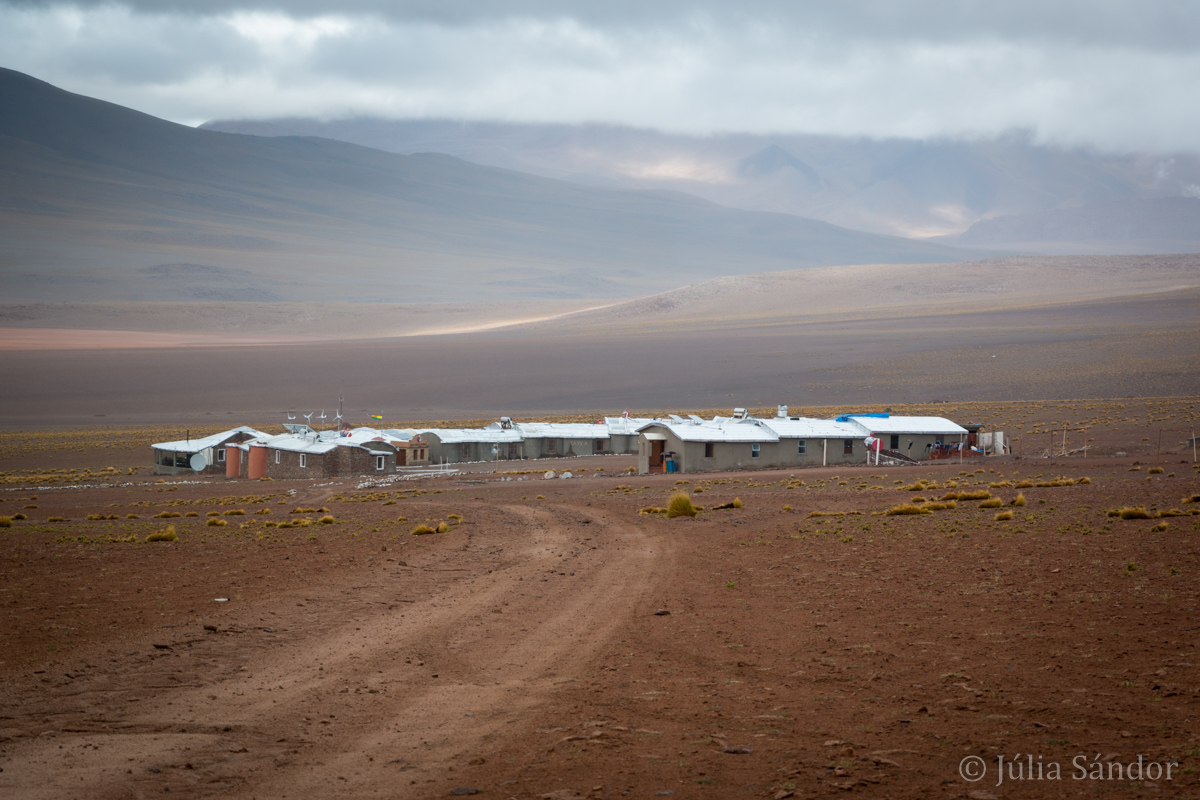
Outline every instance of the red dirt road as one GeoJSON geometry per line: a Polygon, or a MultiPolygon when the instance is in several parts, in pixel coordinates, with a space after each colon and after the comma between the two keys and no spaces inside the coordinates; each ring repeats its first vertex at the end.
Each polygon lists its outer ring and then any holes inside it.
{"type": "Polygon", "coordinates": [[[440,797],[475,788],[489,797],[930,797],[1187,796],[1198,793],[1196,602],[1200,564],[1200,519],[1181,498],[1200,492],[1195,469],[1169,454],[1151,462],[1025,459],[886,470],[873,468],[687,476],[696,502],[711,507],[741,497],[745,507],[671,520],[638,509],[665,504],[676,477],[503,480],[476,474],[357,491],[352,483],[234,482],[4,492],[0,515],[35,505],[0,535],[0,792],[7,797],[440,797]],[[872,515],[903,501],[985,488],[1003,500],[1002,509],[980,509],[977,500],[916,517],[872,515]],[[1126,764],[1173,763],[1171,780],[1076,778],[1073,762],[1126,764]],[[997,758],[1059,763],[1060,779],[997,781],[997,758]],[[1105,510],[1130,504],[1184,515],[1122,521],[1105,510]],[[161,529],[174,523],[180,542],[108,542],[161,529]],[[979,755],[988,774],[975,784],[960,777],[959,763],[979,755]],[[1060,475],[1091,478],[1088,484],[1015,489],[1060,475]],[[447,533],[410,537],[414,523],[450,521],[447,533]],[[902,488],[921,477],[936,484],[914,492],[902,488]],[[265,525],[292,519],[312,521],[297,528],[265,525]],[[858,515],[811,517],[811,512],[858,511],[858,515]],[[158,521],[160,511],[199,514],[158,521]],[[318,524],[327,507],[336,523],[318,524]]]}

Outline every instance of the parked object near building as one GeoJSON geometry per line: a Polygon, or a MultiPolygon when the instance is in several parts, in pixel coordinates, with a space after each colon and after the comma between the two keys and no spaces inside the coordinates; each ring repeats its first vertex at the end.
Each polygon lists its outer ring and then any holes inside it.
{"type": "Polygon", "coordinates": [[[247,426],[239,427],[205,437],[152,444],[154,459],[154,474],[165,475],[193,474],[214,475],[226,475],[230,446],[251,439],[268,435],[260,431],[247,426]]]}

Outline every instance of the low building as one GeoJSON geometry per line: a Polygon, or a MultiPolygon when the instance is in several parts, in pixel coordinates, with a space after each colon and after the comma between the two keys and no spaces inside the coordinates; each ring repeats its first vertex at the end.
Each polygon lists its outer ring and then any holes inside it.
{"type": "Polygon", "coordinates": [[[205,437],[152,444],[154,460],[154,475],[200,474],[212,476],[225,474],[229,446],[251,439],[268,435],[247,425],[235,428],[205,437]]]}
{"type": "Polygon", "coordinates": [[[407,444],[375,429],[363,428],[318,432],[304,425],[288,425],[286,433],[274,436],[264,435],[237,445],[236,466],[231,459],[227,473],[227,477],[284,479],[382,475],[395,473],[398,466],[398,452],[402,449],[408,450],[407,444]]]}
{"type": "Polygon", "coordinates": [[[639,429],[638,474],[657,472],[694,472],[738,469],[763,466],[776,466],[779,436],[759,420],[751,418],[741,419],[683,420],[678,418],[668,421],[661,420],[647,423],[639,429]]]}
{"type": "Polygon", "coordinates": [[[947,453],[954,453],[967,445],[968,430],[945,418],[918,416],[902,416],[887,414],[848,414],[834,418],[838,422],[844,422],[858,427],[863,437],[869,436],[880,440],[880,451],[890,451],[916,461],[945,457],[947,453]]]}
{"type": "Polygon", "coordinates": [[[565,457],[608,454],[610,437],[608,426],[602,423],[555,423],[523,422],[514,424],[514,428],[523,436],[523,458],[536,458],[565,457]]]}

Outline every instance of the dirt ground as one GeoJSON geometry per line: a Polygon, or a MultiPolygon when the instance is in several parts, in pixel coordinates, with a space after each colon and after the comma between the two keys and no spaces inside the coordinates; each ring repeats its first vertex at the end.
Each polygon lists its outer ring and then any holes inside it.
{"type": "MultiPolygon", "coordinates": [[[[359,488],[357,481],[195,481],[110,474],[78,488],[8,484],[0,492],[0,516],[26,515],[0,532],[0,795],[17,798],[236,797],[439,797],[477,793],[498,798],[749,797],[1187,797],[1200,795],[1196,609],[1200,547],[1199,471],[1174,437],[1158,452],[1103,457],[1002,457],[906,468],[865,467],[638,477],[623,474],[629,456],[513,464],[446,477],[359,488]],[[1000,508],[980,508],[980,498],[922,514],[888,516],[895,505],[983,490],[1002,500],[1000,508]],[[654,511],[681,489],[705,509],[695,517],[668,518],[654,511]],[[1121,519],[1107,510],[1137,505],[1151,518],[1121,519]],[[967,781],[970,756],[982,758],[983,779],[967,781]],[[575,472],[570,480],[543,478],[547,465],[575,472]],[[411,536],[416,524],[441,524],[446,532],[411,536]],[[179,541],[145,542],[171,524],[179,541]],[[1142,756],[1141,780],[1125,771],[1142,756]]],[[[1114,428],[1095,437],[1144,442],[1143,429],[1114,428]]]]}

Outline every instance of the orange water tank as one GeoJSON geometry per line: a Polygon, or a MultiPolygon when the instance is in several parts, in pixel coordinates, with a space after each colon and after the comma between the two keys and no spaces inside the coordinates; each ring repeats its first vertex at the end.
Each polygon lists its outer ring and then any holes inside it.
{"type": "Polygon", "coordinates": [[[248,479],[260,479],[266,477],[267,473],[267,458],[268,452],[266,447],[252,445],[249,450],[248,471],[248,479]]]}
{"type": "Polygon", "coordinates": [[[226,478],[238,478],[240,474],[241,456],[242,450],[231,446],[226,446],[226,478]]]}

